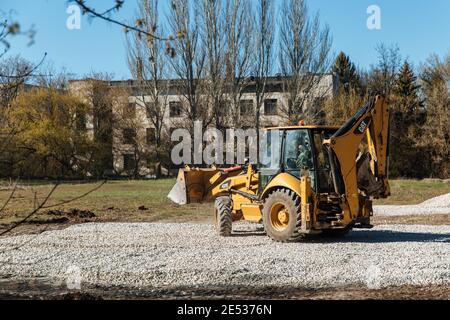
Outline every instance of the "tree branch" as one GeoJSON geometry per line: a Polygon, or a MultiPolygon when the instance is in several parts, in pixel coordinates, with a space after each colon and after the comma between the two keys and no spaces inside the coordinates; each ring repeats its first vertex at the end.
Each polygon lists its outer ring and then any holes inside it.
{"type": "MultiPolygon", "coordinates": [[[[105,15],[112,11],[119,8],[117,5],[108,10],[103,13],[99,13],[92,8],[86,5],[84,0],[72,0],[76,3],[83,9],[84,13],[89,13],[92,17],[96,17],[102,19],[106,21],[123,27],[127,30],[131,30],[155,39],[163,41],[171,41],[175,39],[172,37],[165,38],[157,36],[154,34],[146,31],[137,27],[132,26],[107,16],[105,15]]],[[[122,4],[124,2],[119,2],[122,4]]]]}

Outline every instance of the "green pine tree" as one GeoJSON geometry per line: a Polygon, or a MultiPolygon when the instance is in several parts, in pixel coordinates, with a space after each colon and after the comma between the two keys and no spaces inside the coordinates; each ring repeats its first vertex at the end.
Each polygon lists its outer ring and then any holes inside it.
{"type": "Polygon", "coordinates": [[[340,52],[336,59],[332,69],[334,73],[338,75],[341,88],[343,88],[348,92],[351,88],[356,89],[360,88],[360,78],[358,74],[357,70],[354,64],[350,59],[344,52],[340,52]]]}
{"type": "Polygon", "coordinates": [[[416,146],[422,133],[422,126],[425,119],[425,115],[419,93],[420,87],[417,83],[417,79],[409,63],[405,61],[397,76],[392,89],[390,98],[391,112],[391,125],[390,154],[391,158],[390,165],[390,171],[393,176],[410,177],[422,178],[425,173],[424,163],[423,159],[424,155],[417,151],[420,149],[416,146]]]}
{"type": "Polygon", "coordinates": [[[397,109],[399,111],[405,112],[409,115],[413,115],[414,113],[418,112],[422,104],[422,103],[419,97],[419,91],[420,87],[417,83],[417,78],[414,73],[409,63],[406,60],[399,73],[394,86],[393,91],[397,109]]]}

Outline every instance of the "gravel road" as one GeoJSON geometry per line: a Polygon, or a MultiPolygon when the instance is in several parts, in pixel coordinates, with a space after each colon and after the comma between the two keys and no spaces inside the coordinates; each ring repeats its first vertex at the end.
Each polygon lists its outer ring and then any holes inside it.
{"type": "Polygon", "coordinates": [[[325,288],[349,285],[359,285],[375,288],[406,284],[421,285],[450,283],[450,226],[398,225],[382,225],[370,230],[355,230],[345,238],[338,240],[317,239],[299,243],[281,244],[273,242],[262,233],[260,224],[235,223],[233,236],[229,238],[218,237],[210,224],[154,223],[90,223],[70,227],[66,229],[45,232],[39,235],[24,235],[0,239],[0,279],[40,278],[76,282],[79,274],[82,283],[96,284],[104,286],[123,286],[133,288],[159,288],[217,286],[261,287],[266,286],[288,286],[312,288],[325,288]]]}
{"type": "Polygon", "coordinates": [[[450,214],[450,193],[448,193],[428,200],[416,205],[384,205],[374,206],[374,214],[380,216],[395,216],[418,215],[427,215],[446,214],[450,214]]]}

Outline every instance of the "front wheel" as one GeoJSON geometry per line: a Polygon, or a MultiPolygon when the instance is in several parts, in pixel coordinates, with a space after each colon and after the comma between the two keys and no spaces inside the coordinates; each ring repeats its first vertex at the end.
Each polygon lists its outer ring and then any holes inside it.
{"type": "Polygon", "coordinates": [[[231,200],[229,196],[225,196],[216,198],[214,206],[214,210],[215,226],[217,231],[220,236],[228,237],[231,236],[232,228],[232,219],[231,200]]]}
{"type": "Polygon", "coordinates": [[[280,189],[271,192],[265,201],[263,209],[263,223],[268,236],[272,239],[279,242],[291,242],[299,240],[302,236],[300,232],[301,228],[301,223],[300,200],[296,193],[291,190],[285,189],[280,189]]]}

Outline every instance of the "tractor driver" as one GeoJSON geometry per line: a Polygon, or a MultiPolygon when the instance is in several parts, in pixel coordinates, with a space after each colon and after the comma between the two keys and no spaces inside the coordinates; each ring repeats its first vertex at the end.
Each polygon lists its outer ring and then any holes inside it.
{"type": "Polygon", "coordinates": [[[300,170],[300,176],[309,176],[311,180],[311,185],[314,189],[315,185],[315,181],[314,168],[312,159],[312,155],[308,141],[304,140],[299,142],[298,149],[298,156],[296,162],[297,168],[301,169],[300,170]]]}
{"type": "Polygon", "coordinates": [[[312,163],[312,156],[308,146],[308,143],[304,141],[300,141],[299,145],[298,146],[298,156],[296,162],[297,167],[301,170],[311,170],[313,166],[312,163]]]}

